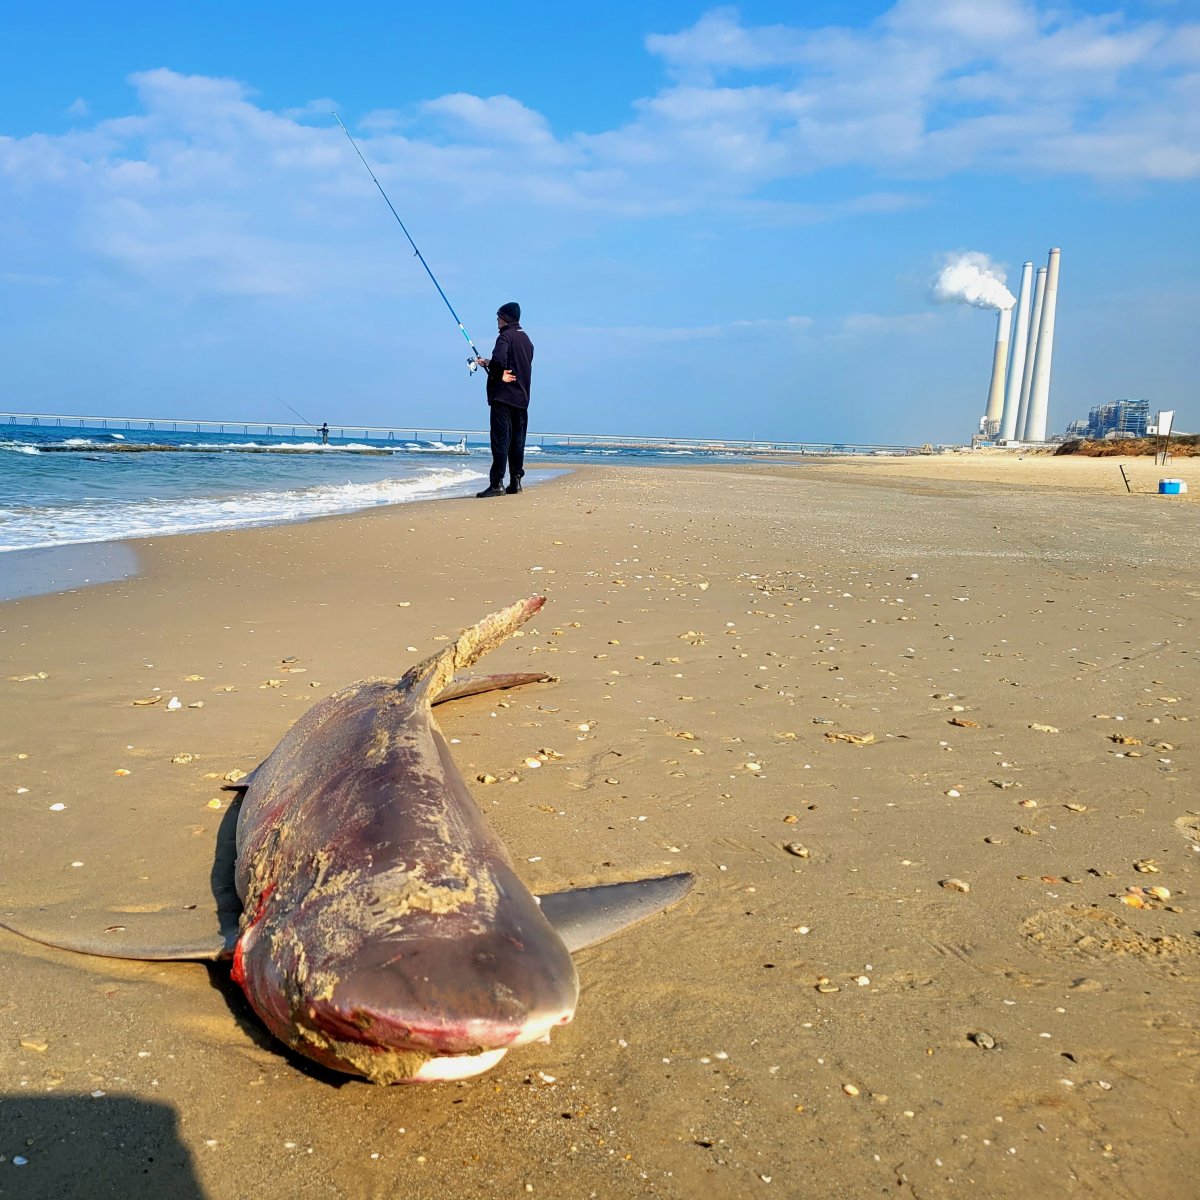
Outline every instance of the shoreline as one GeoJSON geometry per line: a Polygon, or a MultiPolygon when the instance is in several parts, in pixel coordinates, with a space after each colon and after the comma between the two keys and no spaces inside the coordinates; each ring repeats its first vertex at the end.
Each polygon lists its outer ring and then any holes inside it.
{"type": "MultiPolygon", "coordinates": [[[[777,470],[801,469],[809,476],[888,487],[898,480],[927,481],[948,485],[996,486],[1037,491],[1052,490],[1062,494],[1091,493],[1149,497],[1174,506],[1200,503],[1200,458],[1177,460],[1162,468],[1139,457],[1084,457],[1018,454],[1006,450],[956,455],[908,455],[892,457],[781,456],[755,463],[686,463],[632,468],[641,471],[692,469],[726,473],[743,471],[768,475],[777,470]],[[1158,495],[1156,482],[1161,478],[1182,478],[1190,489],[1182,495],[1158,495]],[[1121,468],[1125,468],[1132,490],[1126,493],[1121,468]]],[[[187,530],[124,538],[0,552],[0,566],[14,554],[16,570],[0,579],[0,601],[111,582],[136,574],[138,543],[165,537],[187,537],[219,530],[187,530]],[[127,549],[106,551],[99,548],[120,546],[127,549]]],[[[293,521],[271,521],[234,527],[243,529],[305,523],[464,497],[451,494],[402,503],[301,517],[293,521]]],[[[571,463],[550,461],[526,468],[529,475],[544,473],[544,478],[529,482],[532,489],[566,472],[605,469],[606,463],[571,463]]]]}
{"type": "MultiPolygon", "coordinates": [[[[14,549],[0,551],[0,568],[11,563],[11,569],[0,575],[0,603],[15,599],[80,589],[133,577],[138,573],[139,549],[157,540],[277,526],[297,525],[391,509],[402,509],[414,504],[438,503],[444,500],[465,499],[466,495],[448,490],[444,495],[336,512],[315,513],[288,520],[266,519],[221,529],[188,529],[150,533],[140,536],[14,549]]],[[[544,478],[530,481],[530,487],[536,487],[575,468],[550,464],[528,468],[527,474],[545,472],[544,478]]]]}
{"type": "Polygon", "coordinates": [[[699,881],[684,904],[578,957],[583,993],[575,1022],[464,1084],[391,1090],[311,1070],[265,1036],[223,968],[71,956],[0,931],[4,1143],[30,1159],[20,1183],[30,1197],[70,1195],[83,1160],[116,1195],[257,1195],[514,1195],[745,1195],[819,1176],[828,1194],[869,1195],[896,1188],[947,1200],[970,1182],[991,1196],[1144,1192],[1181,1200],[1199,1162],[1192,1132],[1200,1118],[1187,1047],[1200,1029],[1195,777],[1199,568],[1177,549],[1200,541],[1200,509],[1184,503],[1167,511],[1099,492],[754,465],[649,469],[595,465],[529,489],[514,503],[454,499],[331,515],[316,521],[153,539],[136,578],[0,605],[0,691],[7,715],[0,764],[1,878],[0,910],[41,908],[66,931],[100,914],[162,922],[181,939],[212,918],[213,843],[230,804],[222,776],[254,767],[312,702],[361,677],[396,676],[485,614],[533,591],[549,596],[546,609],[481,669],[548,672],[557,682],[443,705],[436,716],[464,778],[531,889],[549,890],[688,869],[699,881]],[[1148,881],[1172,892],[1167,902],[1122,903],[1148,881]]]}

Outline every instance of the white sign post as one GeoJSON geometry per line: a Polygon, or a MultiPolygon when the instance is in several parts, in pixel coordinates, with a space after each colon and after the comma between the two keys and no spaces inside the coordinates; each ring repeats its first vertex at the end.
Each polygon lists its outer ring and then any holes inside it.
{"type": "Polygon", "coordinates": [[[1156,463],[1158,460],[1158,454],[1161,450],[1161,464],[1165,465],[1168,455],[1169,439],[1173,422],[1174,410],[1166,410],[1157,412],[1154,425],[1150,429],[1159,440],[1159,445],[1156,449],[1156,463]]]}

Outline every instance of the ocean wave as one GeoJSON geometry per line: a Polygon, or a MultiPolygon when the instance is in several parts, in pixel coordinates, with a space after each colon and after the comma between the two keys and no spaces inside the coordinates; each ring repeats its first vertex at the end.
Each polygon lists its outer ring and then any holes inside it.
{"type": "Polygon", "coordinates": [[[0,450],[29,455],[36,455],[41,453],[39,448],[25,443],[13,442],[0,442],[0,450]]]}
{"type": "Polygon", "coordinates": [[[469,492],[485,476],[466,467],[455,469],[432,468],[417,476],[357,483],[311,485],[294,489],[239,493],[227,496],[110,502],[102,505],[58,505],[0,510],[0,551],[6,551],[189,533],[298,521],[316,517],[469,492]]]}

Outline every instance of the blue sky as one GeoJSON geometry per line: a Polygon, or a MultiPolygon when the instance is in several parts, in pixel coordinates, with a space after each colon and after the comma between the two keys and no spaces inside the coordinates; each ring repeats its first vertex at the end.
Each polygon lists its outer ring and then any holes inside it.
{"type": "Polygon", "coordinates": [[[1017,284],[1021,262],[1063,248],[1050,430],[1108,400],[1132,396],[1178,412],[1177,426],[1199,429],[1200,303],[1200,19],[1192,2],[1033,4],[1010,0],[707,4],[457,5],[159,3],[49,4],[6,14],[0,45],[0,409],[282,421],[285,401],[317,421],[480,427],[486,422],[480,379],[466,374],[462,338],[329,111],[340,111],[476,342],[487,352],[499,302],[517,298],[537,347],[531,424],[536,430],[901,443],[966,439],[983,409],[990,376],[994,313],[931,300],[930,283],[949,255],[985,253],[1017,284]]]}

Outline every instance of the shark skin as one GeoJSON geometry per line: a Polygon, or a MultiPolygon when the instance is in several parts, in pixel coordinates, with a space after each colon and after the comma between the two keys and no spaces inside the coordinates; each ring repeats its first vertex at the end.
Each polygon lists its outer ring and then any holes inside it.
{"type": "Polygon", "coordinates": [[[271,1033],[299,1053],[329,1068],[383,1083],[444,1081],[469,1077],[493,1067],[511,1048],[542,1040],[573,1017],[580,987],[571,954],[679,901],[695,882],[689,873],[533,897],[518,877],[507,852],[475,803],[432,716],[434,703],[550,678],[536,673],[454,678],[541,609],[544,599],[535,595],[484,619],[398,680],[361,680],[310,708],[248,779],[237,822],[233,881],[241,907],[239,930],[194,946],[121,945],[108,935],[123,925],[66,939],[49,936],[33,914],[0,914],[0,925],[49,944],[123,958],[234,958],[231,974],[271,1033]]]}

